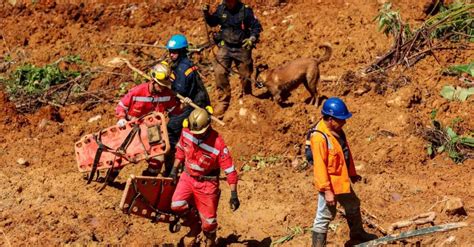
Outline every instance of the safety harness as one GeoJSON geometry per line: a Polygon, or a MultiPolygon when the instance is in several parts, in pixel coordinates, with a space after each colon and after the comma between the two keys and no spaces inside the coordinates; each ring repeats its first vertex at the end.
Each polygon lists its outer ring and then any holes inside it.
{"type": "Polygon", "coordinates": [[[317,124],[308,130],[306,137],[305,148],[305,155],[307,160],[310,165],[313,165],[314,161],[314,158],[311,150],[310,143],[310,139],[313,134],[317,133],[321,134],[324,137],[326,144],[329,150],[332,146],[333,145],[330,145],[327,135],[321,131],[317,129],[319,122],[317,124]]]}

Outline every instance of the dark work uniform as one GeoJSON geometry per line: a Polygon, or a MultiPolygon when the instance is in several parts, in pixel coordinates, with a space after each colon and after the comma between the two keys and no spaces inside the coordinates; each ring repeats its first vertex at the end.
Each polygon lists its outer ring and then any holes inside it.
{"type": "MultiPolygon", "coordinates": [[[[197,71],[197,68],[186,55],[180,55],[177,61],[173,62],[172,67],[171,65],[172,72],[170,77],[172,81],[172,90],[182,96],[190,98],[194,103],[202,108],[210,105],[210,101],[208,93],[197,71]]],[[[174,149],[179,140],[183,126],[183,120],[187,118],[194,109],[192,106],[186,106],[181,114],[170,116],[170,118],[167,127],[169,134],[170,145],[172,149],[169,153],[174,153],[174,149]]],[[[165,163],[168,173],[172,167],[173,155],[168,155],[165,163]]]]}
{"type": "MultiPolygon", "coordinates": [[[[219,115],[221,107],[224,111],[227,109],[231,95],[231,90],[228,77],[229,71],[233,61],[238,68],[239,73],[244,77],[250,78],[253,71],[253,63],[251,49],[242,48],[243,40],[253,36],[257,42],[262,29],[261,25],[255,16],[252,9],[248,6],[238,1],[233,9],[228,9],[225,3],[220,4],[215,12],[212,14],[207,13],[205,17],[207,23],[212,27],[220,25],[220,31],[216,38],[218,43],[219,49],[216,56],[217,63],[215,67],[216,86],[218,90],[219,98],[219,103],[216,107],[215,112],[219,115]]],[[[251,81],[241,78],[242,88],[242,94],[251,94],[251,81]]]]}
{"type": "MultiPolygon", "coordinates": [[[[171,65],[172,71],[171,77],[172,83],[172,90],[182,96],[190,98],[194,103],[203,108],[211,104],[210,103],[208,93],[203,84],[197,72],[197,68],[186,55],[182,55],[171,65]]],[[[188,117],[194,108],[191,106],[187,106],[183,109],[183,113],[176,116],[172,116],[168,124],[169,135],[171,146],[174,147],[178,141],[181,133],[183,120],[188,117]]]]}

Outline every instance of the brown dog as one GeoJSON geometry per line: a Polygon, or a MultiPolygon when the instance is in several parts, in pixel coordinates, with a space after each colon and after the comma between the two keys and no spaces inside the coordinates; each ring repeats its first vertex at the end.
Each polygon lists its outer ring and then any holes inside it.
{"type": "Polygon", "coordinates": [[[267,87],[268,91],[271,93],[273,100],[280,104],[282,101],[282,93],[287,93],[296,88],[302,83],[309,92],[310,94],[310,104],[320,105],[318,96],[317,85],[320,79],[320,75],[319,64],[328,61],[332,53],[332,46],[328,43],[322,43],[319,47],[325,50],[323,56],[317,59],[311,58],[300,58],[287,63],[274,69],[268,69],[268,65],[256,65],[256,74],[255,78],[257,82],[262,84],[267,87]]]}

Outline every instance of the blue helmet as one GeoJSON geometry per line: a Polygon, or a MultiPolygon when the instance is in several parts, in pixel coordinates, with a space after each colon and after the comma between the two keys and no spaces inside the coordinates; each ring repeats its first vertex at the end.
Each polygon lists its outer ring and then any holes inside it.
{"type": "Polygon", "coordinates": [[[186,48],[188,47],[188,42],[185,36],[181,34],[175,34],[177,35],[173,35],[168,41],[166,45],[166,48],[169,50],[176,50],[186,48]]]}
{"type": "Polygon", "coordinates": [[[336,118],[336,119],[345,120],[351,117],[353,115],[352,114],[348,109],[344,102],[339,98],[335,97],[331,97],[324,102],[321,112],[324,115],[330,116],[336,118]]]}

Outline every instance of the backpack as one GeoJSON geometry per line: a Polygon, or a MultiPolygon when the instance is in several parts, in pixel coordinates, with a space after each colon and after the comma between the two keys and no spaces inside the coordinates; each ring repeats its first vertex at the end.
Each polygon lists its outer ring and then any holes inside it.
{"type": "Polygon", "coordinates": [[[311,150],[310,143],[310,139],[312,135],[316,132],[322,134],[326,142],[326,145],[329,146],[328,143],[328,138],[325,133],[316,129],[317,127],[317,125],[316,125],[314,126],[308,130],[306,137],[305,148],[305,154],[307,162],[311,165],[313,165],[314,161],[314,158],[311,150]]]}

